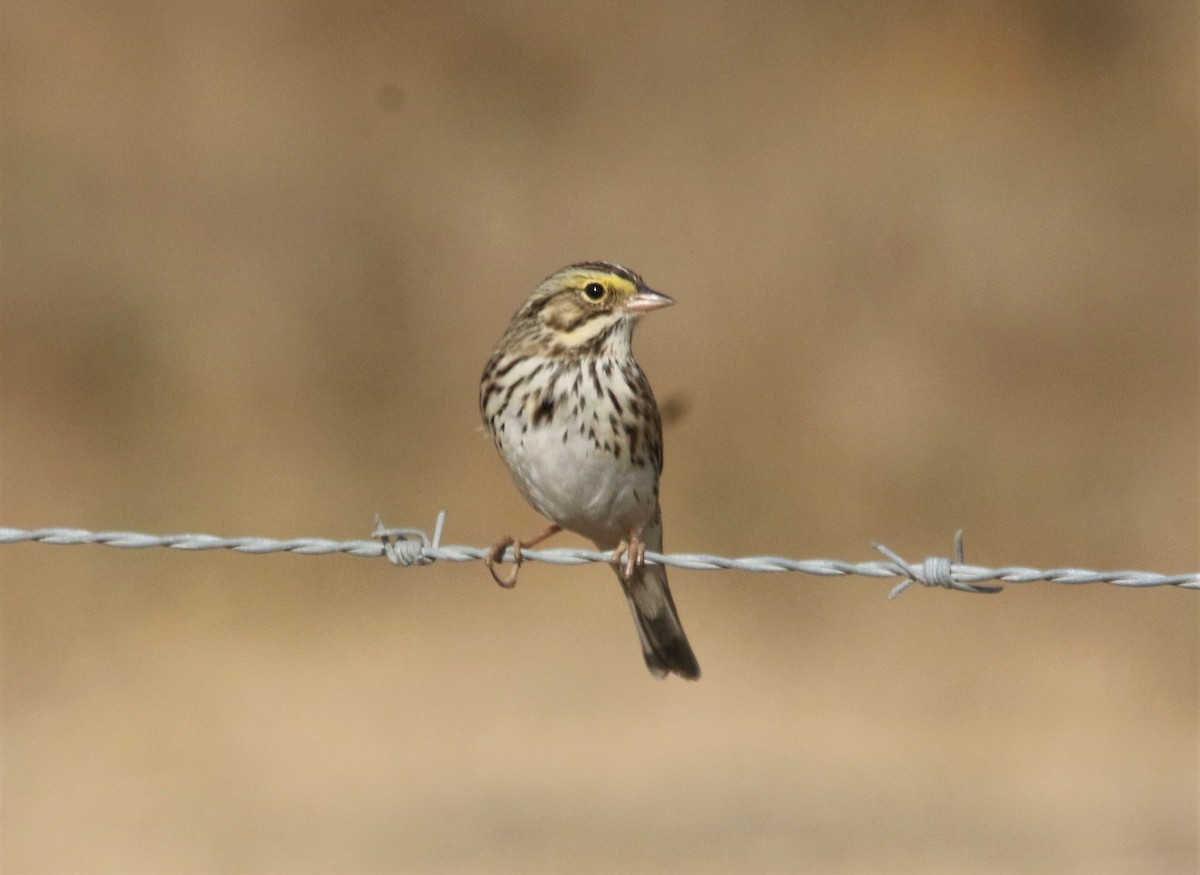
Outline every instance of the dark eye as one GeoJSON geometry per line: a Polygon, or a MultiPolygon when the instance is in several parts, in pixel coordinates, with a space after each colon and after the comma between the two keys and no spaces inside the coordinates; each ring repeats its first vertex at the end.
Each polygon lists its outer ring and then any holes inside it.
{"type": "Polygon", "coordinates": [[[597,302],[601,300],[604,296],[606,291],[603,285],[597,282],[587,284],[584,289],[584,294],[590,301],[597,302]]]}

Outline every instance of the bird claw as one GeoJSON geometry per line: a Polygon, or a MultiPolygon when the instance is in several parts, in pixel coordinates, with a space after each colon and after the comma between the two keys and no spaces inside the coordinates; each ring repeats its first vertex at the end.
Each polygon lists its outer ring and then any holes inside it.
{"type": "Polygon", "coordinates": [[[523,542],[510,536],[506,536],[494,545],[488,555],[484,557],[484,562],[495,582],[502,587],[508,589],[515,587],[519,570],[523,560],[522,553],[523,548],[531,548],[561,531],[561,526],[553,524],[533,538],[523,542]],[[503,560],[505,549],[510,546],[513,548],[514,565],[510,573],[502,578],[496,572],[494,565],[503,560]]]}
{"type": "Polygon", "coordinates": [[[612,555],[611,561],[623,582],[628,583],[633,577],[636,570],[644,567],[646,546],[640,539],[636,533],[631,533],[630,539],[619,542],[612,555]]]}
{"type": "Polygon", "coordinates": [[[490,553],[484,559],[484,563],[496,583],[503,588],[510,589],[515,587],[520,567],[522,563],[522,547],[521,542],[509,536],[507,536],[492,546],[490,553]],[[514,561],[513,568],[505,577],[498,575],[494,565],[502,561],[505,550],[509,545],[513,548],[514,561]]]}

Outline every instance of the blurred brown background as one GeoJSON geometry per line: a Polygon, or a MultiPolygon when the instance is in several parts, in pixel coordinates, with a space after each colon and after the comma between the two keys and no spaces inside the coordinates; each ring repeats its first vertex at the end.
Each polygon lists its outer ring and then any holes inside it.
{"type": "MultiPolygon", "coordinates": [[[[877,539],[913,559],[949,552],[959,526],[974,564],[1193,571],[1198,568],[1196,4],[1183,2],[868,3],[81,3],[3,2],[0,525],[366,538],[378,511],[390,524],[431,528],[438,509],[450,509],[446,542],[478,545],[540,528],[477,426],[478,373],[512,312],[542,276],[575,259],[618,259],[679,301],[641,326],[636,350],[660,397],[687,409],[668,433],[664,497],[668,549],[869,561],[877,539]]],[[[889,581],[673,571],[673,591],[706,675],[698,684],[651,680],[611,571],[527,565],[515,592],[500,591],[478,564],[395,570],[383,561],[26,545],[0,547],[3,650],[1,864],[7,872],[1189,872],[1197,869],[1200,592],[1028,584],[989,598],[921,589],[887,603],[889,581]]]]}

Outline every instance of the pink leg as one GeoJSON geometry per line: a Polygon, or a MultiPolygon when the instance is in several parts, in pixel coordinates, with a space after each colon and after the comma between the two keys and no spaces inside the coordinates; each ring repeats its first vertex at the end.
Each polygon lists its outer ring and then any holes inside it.
{"type": "Polygon", "coordinates": [[[542,532],[530,539],[523,541],[507,536],[502,539],[493,546],[490,553],[484,559],[485,564],[497,584],[504,588],[511,588],[515,586],[522,561],[522,548],[530,548],[542,542],[561,531],[561,527],[555,523],[542,532]],[[505,551],[511,545],[513,549],[514,561],[514,567],[509,574],[502,578],[498,575],[494,567],[495,563],[501,562],[505,551]]]}
{"type": "Polygon", "coordinates": [[[640,538],[640,532],[635,530],[631,532],[628,540],[622,540],[617,546],[612,555],[611,561],[624,581],[632,580],[635,570],[644,566],[646,547],[640,538]]]}

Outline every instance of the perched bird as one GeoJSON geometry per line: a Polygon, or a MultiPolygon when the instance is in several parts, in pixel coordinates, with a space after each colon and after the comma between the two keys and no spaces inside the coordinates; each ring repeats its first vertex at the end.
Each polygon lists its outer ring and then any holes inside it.
{"type": "Polygon", "coordinates": [[[605,551],[612,550],[614,565],[633,613],[647,666],[657,678],[673,673],[689,679],[699,678],[700,669],[680,623],[663,566],[643,564],[646,549],[661,553],[663,534],[658,490],[663,458],[661,418],[649,382],[633,357],[631,343],[634,327],[643,314],[673,304],[672,298],[648,288],[639,275],[621,266],[600,261],[571,265],[545,278],[516,313],[484,370],[479,394],[482,419],[522,496],[554,524],[539,535],[523,542],[507,537],[495,546],[486,563],[501,586],[514,586],[522,548],[531,546],[564,529],[583,535],[605,551]],[[493,566],[511,544],[517,565],[506,579],[498,576],[493,566]]]}

